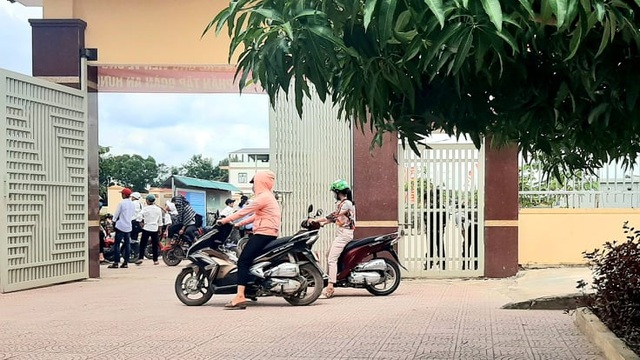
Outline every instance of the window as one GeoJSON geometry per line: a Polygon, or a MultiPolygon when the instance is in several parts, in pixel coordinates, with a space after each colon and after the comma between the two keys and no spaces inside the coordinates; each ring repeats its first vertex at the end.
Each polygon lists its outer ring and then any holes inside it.
{"type": "Polygon", "coordinates": [[[242,183],[247,183],[247,173],[238,173],[238,183],[244,184],[242,183]]]}

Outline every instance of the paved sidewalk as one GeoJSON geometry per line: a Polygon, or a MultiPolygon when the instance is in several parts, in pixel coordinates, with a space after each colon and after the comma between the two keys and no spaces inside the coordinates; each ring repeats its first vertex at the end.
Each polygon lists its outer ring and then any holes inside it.
{"type": "Polygon", "coordinates": [[[570,316],[560,311],[499,310],[500,306],[513,300],[514,279],[498,280],[416,280],[403,282],[396,293],[387,297],[373,297],[363,290],[337,289],[334,299],[320,300],[310,307],[292,307],[280,298],[262,298],[244,311],[223,311],[222,306],[231,296],[216,296],[204,307],[183,306],[174,295],[173,280],[181,267],[154,266],[146,262],[143,266],[126,269],[102,269],[103,279],[86,281],[15,293],[0,295],[0,359],[398,359],[602,359],[599,354],[576,329],[570,316]]]}

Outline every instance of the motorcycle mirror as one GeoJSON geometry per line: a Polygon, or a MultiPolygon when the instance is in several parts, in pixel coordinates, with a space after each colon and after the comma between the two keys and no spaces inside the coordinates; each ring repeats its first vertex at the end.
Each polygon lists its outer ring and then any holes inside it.
{"type": "Polygon", "coordinates": [[[314,208],[313,209],[313,205],[311,203],[308,207],[308,213],[312,213],[314,208]]]}
{"type": "Polygon", "coordinates": [[[323,215],[323,211],[322,209],[318,209],[316,213],[316,216],[320,216],[323,215]]]}

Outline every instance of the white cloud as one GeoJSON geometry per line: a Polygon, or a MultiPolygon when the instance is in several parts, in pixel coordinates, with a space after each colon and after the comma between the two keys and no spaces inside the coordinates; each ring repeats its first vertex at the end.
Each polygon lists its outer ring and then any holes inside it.
{"type": "MultiPolygon", "coordinates": [[[[139,154],[143,156],[153,156],[157,161],[171,165],[182,165],[193,155],[200,154],[213,158],[216,163],[226,157],[230,151],[246,147],[268,147],[268,101],[266,95],[247,94],[240,96],[236,94],[99,94],[99,119],[100,145],[111,146],[113,154],[139,154]]],[[[0,68],[31,74],[31,27],[27,19],[42,17],[42,9],[26,7],[0,0],[0,68]]]]}
{"type": "Polygon", "coordinates": [[[192,155],[199,154],[213,158],[214,163],[226,158],[229,152],[246,147],[269,147],[268,100],[265,95],[207,94],[101,94],[99,99],[100,145],[111,146],[113,154],[139,154],[143,156],[152,156],[159,162],[177,166],[186,162],[192,155]]]}
{"type": "Polygon", "coordinates": [[[18,3],[11,3],[7,1],[2,1],[0,4],[0,17],[8,17],[17,20],[25,22],[31,18],[42,18],[42,7],[26,7],[18,3]]]}
{"type": "Polygon", "coordinates": [[[29,74],[31,74],[31,27],[27,19],[42,17],[42,8],[35,8],[25,7],[17,3],[10,3],[7,1],[0,1],[0,68],[4,68],[13,71],[29,74]]]}

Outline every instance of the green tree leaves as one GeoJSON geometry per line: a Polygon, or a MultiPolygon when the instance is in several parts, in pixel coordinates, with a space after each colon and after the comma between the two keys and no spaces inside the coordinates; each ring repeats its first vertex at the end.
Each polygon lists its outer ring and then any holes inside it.
{"type": "Polygon", "coordinates": [[[503,15],[501,6],[499,0],[481,0],[482,5],[486,13],[499,32],[503,31],[502,30],[503,15]]]}
{"type": "Polygon", "coordinates": [[[214,166],[211,158],[204,157],[200,154],[194,156],[185,164],[179,167],[172,166],[170,167],[162,163],[157,164],[155,159],[151,156],[144,158],[139,155],[131,155],[127,154],[114,156],[109,154],[110,148],[101,146],[99,151],[99,169],[100,195],[106,198],[106,188],[113,184],[129,187],[135,191],[144,192],[151,186],[158,186],[172,175],[182,175],[202,179],[228,182],[228,170],[220,168],[228,164],[228,159],[224,159],[214,166]]]}
{"type": "Polygon", "coordinates": [[[437,19],[441,27],[444,27],[445,17],[444,11],[443,2],[442,0],[424,0],[427,5],[429,9],[434,15],[437,19]]]}
{"type": "Polygon", "coordinates": [[[117,155],[115,156],[109,155],[108,151],[100,153],[99,169],[101,184],[107,187],[112,183],[116,183],[122,186],[128,187],[135,191],[143,192],[151,184],[158,178],[158,165],[153,157],[144,158],[139,155],[117,155]]]}
{"type": "Polygon", "coordinates": [[[640,6],[637,1],[571,0],[482,0],[478,1],[456,0],[237,0],[216,17],[211,26],[233,28],[231,52],[240,49],[238,68],[241,86],[254,80],[263,86],[273,102],[280,92],[288,92],[293,80],[294,98],[299,113],[312,85],[322,99],[329,99],[360,127],[369,127],[377,132],[376,140],[385,132],[395,132],[411,147],[433,132],[443,130],[450,135],[471,137],[478,146],[482,137],[490,133],[498,143],[518,142],[524,154],[539,153],[548,171],[573,170],[591,167],[616,159],[635,162],[640,151],[640,110],[637,106],[640,89],[640,6]]]}
{"type": "Polygon", "coordinates": [[[228,159],[223,160],[216,166],[213,165],[213,160],[200,154],[191,157],[191,159],[185,164],[181,166],[178,174],[185,176],[199,179],[221,181],[228,181],[228,171],[220,169],[220,165],[228,165],[228,159]]]}

